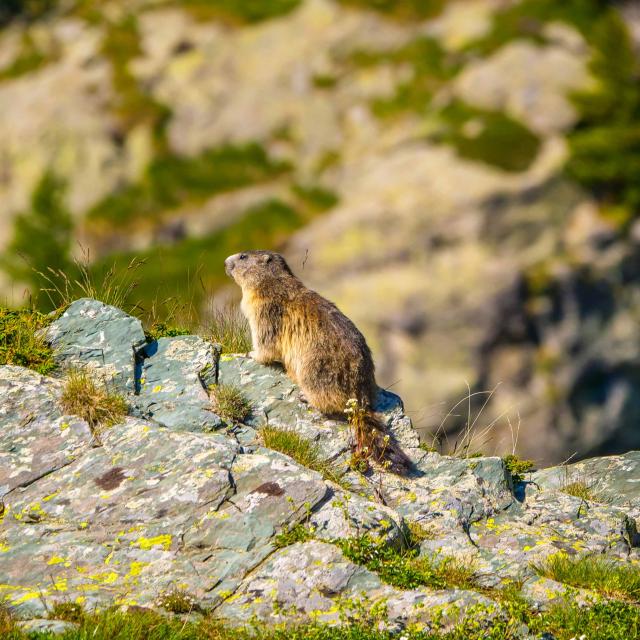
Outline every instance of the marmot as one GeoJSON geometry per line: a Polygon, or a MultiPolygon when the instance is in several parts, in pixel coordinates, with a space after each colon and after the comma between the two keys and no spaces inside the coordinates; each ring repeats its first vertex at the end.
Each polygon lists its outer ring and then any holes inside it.
{"type": "Polygon", "coordinates": [[[335,305],[305,286],[292,272],[285,260],[280,254],[268,251],[248,251],[230,256],[225,261],[225,270],[242,289],[241,308],[250,325],[253,346],[252,357],[262,364],[281,362],[288,376],[300,387],[304,399],[313,407],[325,414],[343,414],[350,400],[355,399],[364,421],[365,443],[373,457],[379,461],[388,460],[393,471],[407,471],[411,466],[410,461],[390,436],[384,436],[384,426],[372,414],[372,407],[377,391],[372,355],[363,335],[356,327],[335,305]]]}

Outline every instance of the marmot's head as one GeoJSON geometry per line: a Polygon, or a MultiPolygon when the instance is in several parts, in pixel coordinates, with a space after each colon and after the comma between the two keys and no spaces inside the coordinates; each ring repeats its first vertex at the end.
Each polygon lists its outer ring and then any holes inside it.
{"type": "Polygon", "coordinates": [[[268,251],[259,250],[239,253],[228,257],[225,261],[225,270],[227,275],[231,276],[242,289],[258,289],[268,286],[272,286],[283,279],[293,275],[285,260],[280,254],[268,251]]]}

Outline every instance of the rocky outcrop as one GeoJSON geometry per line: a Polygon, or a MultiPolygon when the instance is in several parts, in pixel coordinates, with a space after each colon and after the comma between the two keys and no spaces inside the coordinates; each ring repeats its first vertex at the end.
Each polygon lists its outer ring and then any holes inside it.
{"type": "Polygon", "coordinates": [[[59,402],[63,381],[14,366],[0,367],[0,498],[5,507],[0,518],[0,596],[23,620],[45,619],[54,602],[78,602],[90,609],[115,605],[157,607],[158,595],[176,588],[189,593],[199,605],[238,625],[252,618],[268,621],[312,618],[337,624],[346,610],[386,603],[387,624],[396,629],[414,622],[428,627],[436,617],[454,622],[472,606],[500,608],[475,589],[399,589],[383,583],[378,575],[348,559],[334,542],[367,533],[387,545],[402,546],[408,539],[408,524],[418,524],[427,533],[420,549],[424,555],[444,554],[466,559],[475,567],[478,586],[498,588],[512,580],[524,580],[526,598],[542,606],[565,591],[565,586],[537,577],[530,564],[562,550],[570,554],[595,551],[613,559],[640,560],[637,526],[640,504],[634,477],[638,455],[592,460],[585,472],[617,496],[614,501],[585,500],[566,495],[560,470],[545,470],[515,484],[500,457],[452,458],[423,450],[397,395],[381,391],[375,408],[416,466],[407,478],[376,470],[363,475],[347,469],[350,439],[348,424],[323,417],[299,402],[297,390],[279,368],[262,366],[241,355],[224,355],[196,336],[178,336],[141,345],[138,321],[113,308],[86,298],[75,302],[49,329],[61,364],[88,365],[95,374],[125,392],[132,414],[94,439],[88,424],[74,416],[62,415],[59,402]],[[265,424],[291,429],[316,443],[322,455],[345,472],[340,486],[283,454],[263,447],[257,429],[265,424]],[[207,387],[221,383],[238,385],[253,409],[244,423],[228,427],[206,402],[207,387]],[[275,536],[303,522],[313,539],[281,547],[275,536]]]}

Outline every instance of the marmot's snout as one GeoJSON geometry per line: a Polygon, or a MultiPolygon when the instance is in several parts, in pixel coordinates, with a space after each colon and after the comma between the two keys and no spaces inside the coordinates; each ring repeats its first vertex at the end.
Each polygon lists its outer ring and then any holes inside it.
{"type": "Polygon", "coordinates": [[[225,271],[227,275],[233,277],[232,273],[236,265],[237,261],[242,260],[247,260],[247,253],[238,253],[230,256],[225,259],[225,271]]]}

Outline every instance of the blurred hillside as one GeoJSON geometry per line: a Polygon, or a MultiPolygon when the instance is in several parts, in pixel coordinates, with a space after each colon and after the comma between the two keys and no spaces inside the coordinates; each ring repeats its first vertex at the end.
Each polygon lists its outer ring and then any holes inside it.
{"type": "Polygon", "coordinates": [[[0,291],[14,305],[24,304],[24,289],[39,290],[48,267],[74,273],[73,259],[87,249],[97,280],[114,265],[121,274],[137,259],[135,301],[146,314],[185,307],[202,316],[211,304],[238,295],[223,274],[223,258],[243,248],[283,249],[304,281],[334,301],[363,329],[375,353],[381,383],[400,394],[428,444],[434,431],[450,447],[467,423],[492,432],[476,444],[486,452],[511,450],[517,434],[517,451],[546,463],[640,447],[640,181],[640,15],[636,4],[586,0],[245,0],[7,0],[0,9],[0,215],[0,291]]]}

